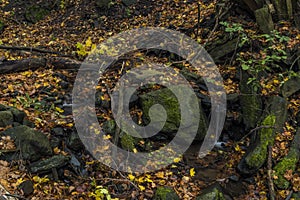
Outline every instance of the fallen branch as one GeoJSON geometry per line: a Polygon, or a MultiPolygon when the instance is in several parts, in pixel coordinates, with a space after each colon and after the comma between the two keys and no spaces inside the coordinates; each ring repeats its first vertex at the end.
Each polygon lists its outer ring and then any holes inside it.
{"type": "Polygon", "coordinates": [[[53,66],[55,70],[56,69],[71,69],[78,70],[80,67],[82,63],[79,61],[67,58],[61,57],[53,57],[49,58],[31,58],[19,60],[10,60],[0,63],[0,74],[4,74],[11,73],[20,72],[30,70],[35,70],[39,68],[45,68],[49,66],[53,66]]]}
{"type": "Polygon", "coordinates": [[[51,54],[54,54],[66,57],[71,57],[70,55],[66,55],[59,52],[48,50],[31,47],[17,46],[8,46],[0,45],[0,49],[13,50],[22,51],[35,52],[51,54]]]}

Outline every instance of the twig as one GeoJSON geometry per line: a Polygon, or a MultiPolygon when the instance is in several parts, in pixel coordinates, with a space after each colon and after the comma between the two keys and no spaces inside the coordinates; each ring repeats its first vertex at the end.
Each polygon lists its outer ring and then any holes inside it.
{"type": "Polygon", "coordinates": [[[239,35],[236,43],[234,52],[231,58],[229,65],[231,65],[235,56],[237,51],[240,38],[240,35],[239,35]]]}
{"type": "Polygon", "coordinates": [[[201,18],[200,14],[201,8],[200,3],[198,3],[198,12],[197,25],[196,38],[197,38],[199,34],[200,24],[200,16],[201,18]]]}
{"type": "Polygon", "coordinates": [[[275,194],[274,185],[272,177],[272,146],[270,145],[268,145],[268,151],[267,168],[267,176],[268,180],[269,192],[270,200],[275,200],[275,194]]]}
{"type": "Polygon", "coordinates": [[[295,65],[297,61],[298,59],[299,61],[300,57],[299,55],[293,62],[291,65],[290,69],[288,70],[291,71],[294,65],[295,65]]]}
{"type": "Polygon", "coordinates": [[[253,129],[239,140],[242,141],[243,140],[254,132],[260,129],[265,128],[275,128],[275,126],[263,125],[264,126],[260,126],[253,129]]]}
{"type": "Polygon", "coordinates": [[[32,51],[42,53],[55,54],[65,57],[71,57],[70,55],[66,55],[59,52],[58,52],[47,50],[31,47],[17,46],[8,46],[0,45],[0,49],[13,50],[25,51],[34,52],[32,51]]]}
{"type": "Polygon", "coordinates": [[[19,195],[11,194],[4,194],[1,196],[6,196],[13,197],[23,200],[30,200],[26,198],[19,195]]]}
{"type": "Polygon", "coordinates": [[[212,36],[216,30],[219,24],[219,20],[229,11],[232,6],[232,5],[231,3],[225,11],[223,11],[223,7],[221,7],[219,11],[217,16],[216,17],[215,24],[207,39],[206,40],[205,44],[203,44],[203,47],[205,47],[209,41],[212,37],[212,36]]]}

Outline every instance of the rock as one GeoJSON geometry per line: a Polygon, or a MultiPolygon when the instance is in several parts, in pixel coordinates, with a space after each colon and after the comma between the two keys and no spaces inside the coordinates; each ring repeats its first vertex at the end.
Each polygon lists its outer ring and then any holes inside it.
{"type": "Polygon", "coordinates": [[[50,143],[45,135],[42,133],[26,126],[22,125],[16,127],[10,128],[0,133],[0,134],[5,136],[9,136],[14,140],[17,147],[20,150],[22,158],[23,159],[31,161],[35,161],[45,156],[49,156],[52,155],[52,151],[50,143]]]}
{"type": "Polygon", "coordinates": [[[36,23],[44,18],[49,12],[50,11],[37,5],[32,5],[28,7],[27,7],[25,12],[25,16],[26,20],[32,23],[36,23]]]}
{"type": "Polygon", "coordinates": [[[34,128],[35,126],[35,124],[27,119],[26,118],[24,119],[22,124],[31,128],[34,128]]]}
{"type": "Polygon", "coordinates": [[[243,72],[242,75],[242,79],[240,85],[240,90],[243,95],[240,95],[240,102],[242,110],[242,118],[247,130],[256,127],[258,121],[260,120],[262,111],[262,103],[261,96],[257,94],[257,92],[253,89],[251,85],[247,84],[249,76],[247,73],[243,72]]]}
{"type": "Polygon", "coordinates": [[[294,139],[287,155],[274,167],[274,168],[275,173],[273,174],[279,178],[275,179],[274,178],[274,182],[278,188],[282,189],[286,189],[289,187],[290,183],[284,176],[286,174],[287,170],[291,170],[294,172],[296,168],[297,164],[299,160],[300,154],[300,129],[298,129],[294,137],[294,139]]]}
{"type": "Polygon", "coordinates": [[[262,7],[262,8],[255,10],[255,15],[256,21],[260,29],[263,33],[267,34],[272,33],[270,32],[274,30],[274,24],[273,22],[271,13],[269,12],[269,8],[267,7],[262,7]]]}
{"type": "MultiPolygon", "coordinates": [[[[274,128],[270,127],[272,128],[264,128],[260,129],[257,135],[257,139],[253,142],[251,144],[246,154],[238,165],[238,170],[243,174],[247,175],[251,174],[256,173],[259,168],[264,164],[267,156],[267,149],[268,145],[273,145],[274,141],[274,132],[275,134],[274,128]]],[[[263,121],[261,125],[264,126],[274,126],[276,122],[276,118],[275,115],[268,115],[263,121]]]]}
{"type": "Polygon", "coordinates": [[[24,119],[26,116],[25,112],[18,109],[14,107],[10,107],[9,110],[13,115],[14,121],[19,123],[22,124],[24,119]]]}
{"type": "Polygon", "coordinates": [[[57,136],[64,136],[64,131],[62,127],[55,127],[50,131],[53,132],[54,135],[57,136]]]}
{"type": "Polygon", "coordinates": [[[69,156],[59,155],[55,155],[50,158],[40,161],[38,161],[29,165],[30,171],[33,173],[42,173],[51,171],[54,168],[59,168],[68,164],[70,159],[70,157],[69,156]]]}
{"type": "Polygon", "coordinates": [[[176,193],[172,188],[168,187],[158,187],[153,198],[155,200],[178,200],[180,199],[176,193]]]}
{"type": "Polygon", "coordinates": [[[120,140],[121,146],[124,150],[133,151],[135,147],[136,142],[134,138],[130,135],[126,133],[122,132],[120,135],[120,140]]]}
{"type": "Polygon", "coordinates": [[[12,115],[11,111],[0,111],[0,127],[5,127],[9,125],[12,125],[14,121],[13,118],[13,113],[12,115]]]}
{"type": "Polygon", "coordinates": [[[104,122],[102,126],[103,131],[107,134],[115,135],[113,134],[115,134],[116,126],[116,122],[113,120],[108,120],[104,122]]]}
{"type": "Polygon", "coordinates": [[[225,190],[227,194],[228,193],[231,197],[235,197],[237,198],[241,195],[245,194],[247,191],[247,187],[242,183],[244,182],[238,181],[232,181],[230,180],[224,184],[224,192],[225,190]]]}
{"type": "Polygon", "coordinates": [[[126,6],[130,6],[137,3],[137,0],[122,0],[123,4],[126,6]]]}
{"type": "Polygon", "coordinates": [[[27,196],[33,193],[34,190],[32,181],[28,180],[24,181],[17,187],[21,190],[22,190],[24,195],[27,196]]]}
{"type": "Polygon", "coordinates": [[[111,2],[111,0],[96,0],[95,2],[98,7],[103,9],[106,8],[106,9],[110,7],[109,6],[111,2]]]}
{"type": "Polygon", "coordinates": [[[68,141],[67,146],[71,149],[75,151],[78,151],[84,148],[84,145],[82,143],[80,138],[78,134],[74,129],[70,134],[68,138],[68,141]]]}
{"type": "Polygon", "coordinates": [[[109,99],[105,99],[103,98],[105,94],[100,91],[96,91],[95,98],[95,106],[104,108],[105,109],[110,109],[111,105],[111,103],[109,99]]]}
{"type": "Polygon", "coordinates": [[[216,185],[210,186],[210,187],[203,190],[202,194],[201,194],[195,198],[197,199],[195,200],[226,200],[226,199],[222,191],[222,189],[220,185],[214,184],[216,185]]]}
{"type": "Polygon", "coordinates": [[[283,97],[287,98],[289,97],[295,93],[300,90],[300,79],[297,75],[297,77],[293,77],[284,83],[281,88],[281,93],[283,97]]]}
{"type": "MultiPolygon", "coordinates": [[[[140,95],[140,104],[142,108],[143,112],[143,119],[146,124],[150,123],[149,110],[154,104],[159,104],[166,110],[167,118],[165,122],[163,115],[166,113],[159,111],[155,112],[155,116],[152,120],[157,120],[156,123],[160,124],[164,123],[164,126],[160,132],[168,134],[171,136],[178,131],[178,129],[182,122],[180,109],[179,108],[179,104],[177,99],[171,90],[167,88],[163,88],[155,91],[150,92],[146,94],[140,95]]],[[[186,107],[185,112],[187,112],[191,115],[184,118],[188,118],[184,122],[183,132],[185,132],[186,136],[190,135],[189,129],[198,126],[198,131],[195,139],[199,141],[203,140],[206,134],[207,130],[207,120],[205,115],[202,109],[200,100],[198,100],[199,109],[199,113],[195,113],[197,107],[189,102],[192,100],[192,97],[187,97],[185,91],[179,88],[178,92],[181,97],[186,97],[186,107]],[[197,125],[197,122],[199,116],[199,122],[197,125]]],[[[152,128],[156,131],[156,126],[152,128]]]]}
{"type": "Polygon", "coordinates": [[[267,99],[265,111],[264,113],[267,113],[275,115],[276,121],[275,132],[278,132],[283,131],[284,123],[286,122],[288,113],[287,114],[288,108],[288,103],[286,99],[279,96],[272,96],[267,99]]]}

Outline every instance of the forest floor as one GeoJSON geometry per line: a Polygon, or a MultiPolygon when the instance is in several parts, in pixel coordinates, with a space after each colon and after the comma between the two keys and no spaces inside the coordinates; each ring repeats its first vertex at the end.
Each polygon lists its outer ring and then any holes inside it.
{"type": "MultiPolygon", "coordinates": [[[[75,60],[83,60],[88,54],[92,47],[121,32],[135,28],[144,27],[162,27],[169,28],[183,32],[204,46],[218,40],[225,33],[224,26],[216,24],[215,17],[220,5],[215,1],[206,1],[200,4],[200,18],[198,18],[199,11],[198,1],[183,1],[147,0],[126,8],[119,6],[120,2],[115,3],[104,15],[98,16],[97,9],[92,2],[79,0],[52,11],[43,19],[34,24],[25,23],[22,14],[22,8],[17,5],[13,5],[7,10],[2,10],[1,14],[6,27],[0,35],[0,45],[34,47],[59,52],[75,60]],[[197,28],[198,20],[204,27],[197,28]]],[[[73,173],[69,176],[67,169],[64,176],[68,177],[68,181],[62,180],[55,181],[42,176],[31,174],[25,169],[21,168],[18,162],[9,164],[0,162],[0,178],[0,183],[6,187],[12,194],[21,194],[17,186],[26,179],[34,182],[34,191],[27,199],[92,199],[106,195],[103,189],[107,189],[113,199],[152,199],[157,186],[169,186],[173,188],[181,199],[194,199],[205,188],[216,183],[226,187],[226,183],[234,177],[241,177],[235,168],[245,153],[245,148],[249,143],[249,138],[237,142],[228,140],[226,150],[216,148],[203,159],[197,159],[192,150],[187,160],[181,159],[177,160],[170,166],[154,172],[142,174],[129,174],[113,170],[92,159],[90,155],[83,153],[84,164],[89,177],[80,176],[73,173]]],[[[49,136],[52,128],[59,126],[70,128],[74,126],[72,117],[61,115],[63,111],[55,107],[46,111],[34,109],[30,105],[44,98],[47,94],[39,92],[44,88],[51,85],[51,92],[57,94],[57,100],[62,96],[71,94],[72,88],[63,89],[60,83],[64,80],[56,74],[63,74],[69,83],[73,83],[76,77],[76,70],[69,70],[53,69],[51,65],[45,69],[41,68],[33,71],[29,70],[23,72],[0,75],[1,84],[0,89],[0,103],[16,107],[25,111],[31,121],[35,123],[35,127],[49,136]]],[[[252,178],[239,185],[231,185],[232,189],[227,187],[237,199],[267,199],[268,193],[267,169],[264,165],[252,178]]],[[[240,68],[240,64],[233,55],[225,59],[218,67],[224,80],[226,94],[239,93],[239,84],[234,78],[240,68]]],[[[283,133],[278,133],[273,149],[273,159],[277,160],[286,154],[296,128],[295,124],[287,123],[283,133]]],[[[279,73],[270,74],[260,82],[262,86],[262,95],[278,95],[280,84],[288,75],[279,76],[279,73]]],[[[242,24],[245,29],[245,33],[253,35],[258,34],[259,30],[248,14],[242,15],[229,10],[230,15],[223,21],[242,24]]],[[[26,58],[61,56],[57,55],[26,51],[0,50],[0,57],[9,60],[18,60],[26,58]]],[[[300,40],[300,32],[292,27],[288,22],[283,22],[276,25],[276,30],[292,39],[288,43],[291,50],[300,40]]],[[[299,110],[300,98],[290,99],[290,111],[296,114],[299,110]]],[[[120,78],[119,69],[109,76],[104,81],[109,84],[120,78]]],[[[277,190],[277,196],[283,199],[287,197],[290,191],[286,190],[277,190]]],[[[296,192],[300,187],[300,179],[294,176],[293,187],[296,192]]],[[[149,60],[153,59],[137,53],[134,56],[149,60]]],[[[63,149],[56,149],[56,154],[65,153],[63,149]]],[[[281,45],[274,43],[274,48],[281,45]]],[[[295,171],[300,172],[299,166],[295,171]]],[[[107,119],[112,116],[103,116],[107,119]]],[[[260,58],[259,51],[256,56],[260,58]]],[[[236,34],[233,29],[232,33],[236,34]]],[[[165,61],[157,59],[161,62],[165,61]]]]}

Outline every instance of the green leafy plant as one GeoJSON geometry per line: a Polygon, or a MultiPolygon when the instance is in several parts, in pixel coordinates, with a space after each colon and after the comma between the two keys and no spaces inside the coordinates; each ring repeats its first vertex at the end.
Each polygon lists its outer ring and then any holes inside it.
{"type": "Polygon", "coordinates": [[[96,44],[93,44],[91,39],[90,37],[83,43],[77,42],[76,46],[77,50],[76,52],[78,56],[82,58],[83,57],[84,57],[90,53],[90,52],[96,48],[96,44]]]}
{"type": "Polygon", "coordinates": [[[89,194],[89,197],[93,197],[97,200],[111,200],[111,195],[110,197],[109,191],[101,186],[97,185],[96,181],[94,178],[91,183],[91,185],[94,189],[94,191],[89,194]]]}
{"type": "Polygon", "coordinates": [[[262,34],[258,35],[248,34],[244,29],[241,24],[234,23],[230,24],[227,22],[220,22],[221,25],[225,26],[225,32],[229,33],[231,38],[235,34],[239,37],[239,42],[238,46],[242,48],[246,44],[250,44],[255,41],[259,42],[260,50],[257,52],[250,52],[248,51],[239,53],[236,60],[238,61],[242,69],[248,72],[251,76],[248,80],[248,84],[252,85],[254,90],[258,90],[260,86],[259,79],[259,75],[263,72],[272,72],[276,68],[281,68],[278,63],[287,59],[287,55],[284,43],[289,42],[290,38],[286,36],[281,34],[275,30],[268,34],[262,34]]]}

